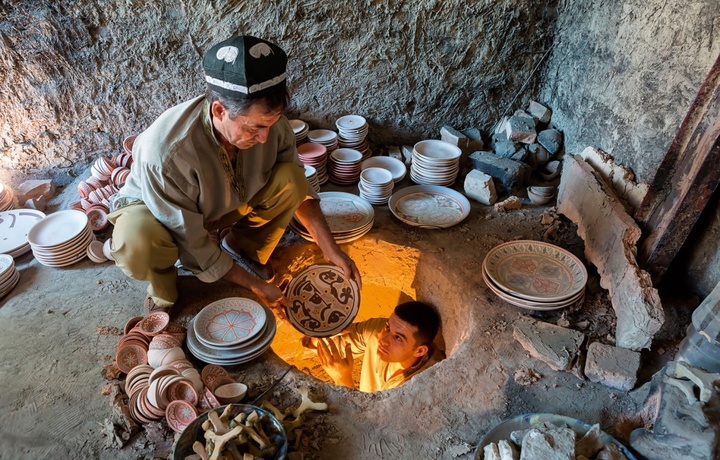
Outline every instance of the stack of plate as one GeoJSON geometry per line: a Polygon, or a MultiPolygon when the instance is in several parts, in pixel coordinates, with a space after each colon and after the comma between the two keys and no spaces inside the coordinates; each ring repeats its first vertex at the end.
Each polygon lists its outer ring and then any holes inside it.
{"type": "Polygon", "coordinates": [[[318,183],[321,185],[328,181],[327,168],[327,150],[323,145],[311,143],[306,143],[297,147],[298,156],[302,163],[308,166],[312,166],[316,171],[318,183]]]}
{"type": "Polygon", "coordinates": [[[6,254],[0,254],[0,298],[1,298],[8,294],[17,284],[20,278],[19,273],[16,269],[13,257],[6,254]]]}
{"type": "Polygon", "coordinates": [[[414,147],[412,158],[412,163],[410,172],[412,180],[416,183],[422,185],[437,185],[444,186],[453,184],[457,177],[459,170],[459,162],[461,154],[461,149],[449,143],[439,140],[426,140],[418,142],[414,147]]]}
{"type": "Polygon", "coordinates": [[[468,199],[459,192],[444,186],[418,185],[403,188],[392,195],[388,203],[390,211],[400,220],[409,225],[429,229],[436,229],[445,228],[455,225],[465,219],[469,214],[471,206],[468,199]]]}
{"type": "Polygon", "coordinates": [[[321,129],[313,130],[307,133],[307,139],[312,143],[323,145],[327,150],[329,154],[339,146],[337,133],[331,130],[321,129]]]}
{"type": "Polygon", "coordinates": [[[36,259],[43,265],[55,267],[62,267],[71,265],[85,258],[88,245],[95,239],[87,216],[83,212],[74,210],[63,210],[50,215],[36,222],[28,233],[27,238],[36,259]]]}
{"type": "Polygon", "coordinates": [[[346,115],[336,120],[336,124],[339,134],[338,138],[340,147],[351,148],[357,150],[363,154],[363,161],[372,155],[366,137],[368,133],[368,125],[364,117],[357,115],[346,115]]]}
{"type": "Polygon", "coordinates": [[[196,357],[205,362],[222,366],[242,364],[250,361],[262,355],[271,345],[276,332],[276,323],[274,315],[269,309],[250,299],[238,297],[232,297],[219,300],[208,305],[201,310],[190,323],[187,329],[187,343],[189,351],[196,357]]]}
{"type": "Polygon", "coordinates": [[[30,251],[31,249],[28,239],[28,233],[33,226],[40,220],[46,217],[43,212],[31,209],[19,209],[0,212],[0,239],[0,254],[7,254],[13,257],[17,257],[30,251]]]}
{"type": "Polygon", "coordinates": [[[482,266],[484,280],[490,289],[501,298],[511,304],[523,308],[534,310],[553,310],[570,306],[582,305],[588,275],[585,267],[581,261],[571,253],[559,247],[544,242],[528,240],[520,240],[502,244],[492,249],[485,258],[482,266]]]}
{"type": "Polygon", "coordinates": [[[357,183],[361,169],[362,154],[357,150],[346,148],[338,148],[330,153],[329,164],[328,170],[330,181],[339,185],[351,185],[357,183]]]}
{"type": "Polygon", "coordinates": [[[309,125],[302,120],[298,119],[288,120],[295,135],[296,142],[296,146],[306,142],[309,129],[309,125]]]}
{"type": "Polygon", "coordinates": [[[378,167],[386,169],[391,172],[393,178],[393,182],[397,183],[405,177],[407,169],[404,163],[398,159],[386,156],[370,157],[361,163],[361,170],[363,170],[372,167],[378,167]]]}
{"type": "Polygon", "coordinates": [[[304,165],[305,171],[305,175],[309,183],[315,192],[320,192],[321,187],[317,175],[317,170],[312,166],[304,165]]]}
{"type": "Polygon", "coordinates": [[[0,212],[10,210],[14,208],[14,192],[10,187],[6,187],[3,183],[0,183],[0,212]]]}
{"type": "MultiPolygon", "coordinates": [[[[341,192],[319,192],[321,210],[325,217],[332,235],[336,242],[340,244],[354,241],[369,232],[372,228],[374,221],[374,210],[371,204],[364,199],[353,194],[341,192]]],[[[311,235],[302,224],[293,217],[290,223],[290,227],[298,235],[309,241],[314,241],[311,235]]]]}
{"type": "Polygon", "coordinates": [[[290,305],[287,309],[287,317],[292,326],[305,335],[313,337],[326,337],[334,335],[340,332],[352,323],[358,312],[360,303],[360,292],[357,284],[354,280],[346,278],[342,270],[332,265],[314,265],[305,269],[291,280],[287,290],[287,295],[290,305]]]}
{"type": "Polygon", "coordinates": [[[359,190],[360,196],[372,204],[377,205],[386,205],[392,194],[394,185],[392,173],[385,168],[371,167],[363,170],[360,176],[359,190]]]}

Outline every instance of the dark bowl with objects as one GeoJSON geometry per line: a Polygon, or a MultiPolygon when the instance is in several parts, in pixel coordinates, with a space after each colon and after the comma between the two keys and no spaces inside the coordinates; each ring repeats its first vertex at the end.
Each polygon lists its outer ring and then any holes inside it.
{"type": "MultiPolygon", "coordinates": [[[[249,416],[253,411],[257,413],[262,428],[270,443],[271,448],[263,458],[277,460],[282,460],[286,457],[288,449],[287,435],[282,425],[273,414],[266,410],[257,406],[242,404],[230,404],[212,409],[221,416],[226,408],[230,407],[230,420],[243,413],[249,416]]],[[[173,447],[172,460],[183,460],[187,457],[195,454],[193,444],[197,441],[206,446],[205,431],[201,426],[208,418],[209,411],[200,415],[184,429],[173,447]]],[[[241,444],[237,446],[240,452],[248,452],[249,445],[241,444]]],[[[251,438],[248,442],[254,442],[251,438]]]]}

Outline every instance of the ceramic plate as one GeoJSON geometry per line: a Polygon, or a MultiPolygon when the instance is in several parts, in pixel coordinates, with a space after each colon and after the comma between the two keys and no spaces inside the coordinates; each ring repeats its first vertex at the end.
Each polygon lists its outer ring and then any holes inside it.
{"type": "Polygon", "coordinates": [[[46,217],[35,223],[28,233],[27,238],[31,245],[43,248],[51,249],[55,246],[71,240],[83,232],[88,225],[88,218],[83,212],[74,210],[65,210],[56,212],[46,217]]]}
{"type": "Polygon", "coordinates": [[[182,433],[185,428],[198,416],[197,412],[194,406],[186,401],[180,400],[174,400],[166,407],[166,417],[168,425],[177,433],[182,433]]]}
{"type": "Polygon", "coordinates": [[[287,315],[290,322],[297,330],[306,335],[314,337],[325,337],[335,335],[351,323],[357,314],[360,302],[360,294],[356,281],[346,278],[341,269],[332,265],[315,265],[307,268],[293,278],[288,287],[287,295],[290,305],[287,309],[287,315]]]}
{"type": "Polygon", "coordinates": [[[0,212],[0,253],[12,253],[18,255],[18,251],[24,248],[24,253],[30,250],[28,242],[28,233],[33,226],[39,221],[46,217],[44,213],[36,210],[28,209],[15,210],[0,212]]]}
{"type": "Polygon", "coordinates": [[[470,203],[465,196],[447,187],[428,185],[419,185],[404,188],[393,194],[388,203],[391,211],[398,219],[410,225],[428,229],[446,228],[454,225],[462,221],[470,214],[470,203]]]}
{"type": "Polygon", "coordinates": [[[362,170],[372,167],[378,167],[386,169],[391,172],[394,182],[399,182],[406,175],[407,169],[403,162],[395,158],[382,156],[380,157],[372,157],[362,162],[361,167],[362,170]]]}
{"type": "Polygon", "coordinates": [[[257,350],[270,345],[275,335],[277,326],[274,315],[268,310],[266,310],[267,326],[260,335],[253,340],[235,347],[210,347],[205,345],[199,341],[195,333],[194,323],[197,318],[193,319],[193,327],[188,327],[187,341],[188,347],[196,356],[201,355],[215,359],[222,360],[235,360],[253,354],[257,350]]]}
{"type": "Polygon", "coordinates": [[[531,310],[544,311],[549,311],[577,305],[581,305],[584,301],[584,295],[585,291],[581,290],[578,294],[566,300],[555,302],[535,302],[515,297],[504,291],[499,287],[489,278],[483,269],[483,279],[490,290],[503,300],[515,306],[531,310]]]}
{"type": "Polygon", "coordinates": [[[238,345],[251,339],[261,332],[265,324],[266,314],[262,306],[253,300],[240,297],[232,297],[219,300],[204,307],[196,317],[194,324],[194,332],[206,344],[225,347],[238,345]]]}
{"type": "Polygon", "coordinates": [[[367,201],[354,194],[342,192],[319,192],[320,206],[332,233],[347,231],[361,227],[374,220],[374,209],[367,201]]]}
{"type": "Polygon", "coordinates": [[[557,246],[538,241],[520,240],[502,244],[492,249],[485,258],[483,266],[491,280],[506,292],[522,299],[534,301],[554,302],[568,299],[584,289],[588,277],[586,268],[580,260],[569,252],[557,246]]]}

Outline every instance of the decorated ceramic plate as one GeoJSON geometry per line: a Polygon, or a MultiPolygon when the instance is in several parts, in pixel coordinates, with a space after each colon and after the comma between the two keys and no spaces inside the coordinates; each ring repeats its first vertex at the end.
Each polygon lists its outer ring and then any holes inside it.
{"type": "Polygon", "coordinates": [[[30,250],[28,239],[28,232],[37,222],[46,217],[44,213],[36,210],[28,209],[19,209],[8,211],[0,212],[0,235],[4,235],[0,240],[0,253],[14,253],[11,255],[20,255],[30,250]]]}
{"type": "Polygon", "coordinates": [[[350,324],[358,313],[360,302],[360,294],[357,284],[354,280],[346,278],[341,269],[332,265],[314,265],[307,268],[293,278],[288,287],[287,295],[290,305],[287,309],[287,315],[290,322],[297,330],[306,335],[314,337],[325,337],[337,334],[350,324]]]}
{"type": "Polygon", "coordinates": [[[320,206],[332,233],[345,232],[359,228],[374,220],[374,209],[367,201],[354,194],[342,192],[321,192],[317,195],[320,197],[320,206]]]}
{"type": "Polygon", "coordinates": [[[584,301],[584,290],[582,290],[575,295],[565,300],[556,302],[538,302],[522,299],[514,296],[504,291],[493,282],[488,276],[485,270],[483,268],[483,279],[490,290],[503,300],[518,307],[531,310],[544,311],[554,310],[577,305],[581,305],[584,301]]]}
{"type": "Polygon", "coordinates": [[[588,277],[586,268],[580,260],[568,251],[551,244],[533,240],[520,240],[502,244],[492,249],[484,259],[483,266],[487,274],[494,283],[513,296],[528,300],[550,302],[561,301],[574,296],[584,289],[588,277]]]}
{"type": "Polygon", "coordinates": [[[219,300],[204,307],[196,317],[193,326],[196,335],[205,345],[227,347],[236,346],[253,338],[261,332],[265,324],[266,314],[262,306],[253,300],[239,297],[232,297],[219,300]]]}
{"type": "Polygon", "coordinates": [[[410,225],[428,229],[446,228],[454,225],[462,221],[470,214],[470,204],[467,198],[458,192],[444,186],[419,185],[404,188],[393,194],[388,203],[391,212],[400,220],[410,225]]]}

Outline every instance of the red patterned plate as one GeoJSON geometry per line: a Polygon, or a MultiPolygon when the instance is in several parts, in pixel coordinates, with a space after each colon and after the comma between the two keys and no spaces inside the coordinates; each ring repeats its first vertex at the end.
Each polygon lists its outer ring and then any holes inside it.
{"type": "Polygon", "coordinates": [[[191,382],[184,380],[173,383],[170,385],[167,391],[167,396],[170,401],[181,400],[188,402],[194,406],[198,403],[198,395],[191,382]]]}
{"type": "Polygon", "coordinates": [[[197,412],[194,406],[186,401],[182,400],[175,400],[168,405],[165,413],[168,424],[175,432],[180,433],[198,416],[197,412]]]}
{"type": "Polygon", "coordinates": [[[147,364],[147,352],[142,346],[134,344],[125,344],[119,348],[116,355],[116,364],[119,369],[126,374],[136,366],[142,364],[147,364]]]}

